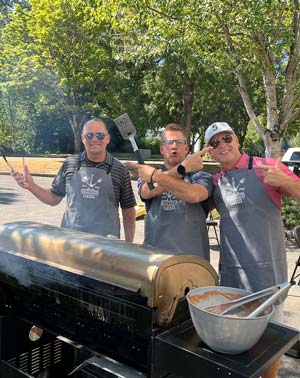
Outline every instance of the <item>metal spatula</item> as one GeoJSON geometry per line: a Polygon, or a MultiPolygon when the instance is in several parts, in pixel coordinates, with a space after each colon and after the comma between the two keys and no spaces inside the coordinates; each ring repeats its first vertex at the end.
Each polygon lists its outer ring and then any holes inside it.
{"type": "Polygon", "coordinates": [[[126,112],[114,120],[115,123],[123,138],[123,139],[131,141],[130,142],[132,147],[135,154],[137,158],[138,163],[143,164],[144,164],[144,160],[142,156],[141,151],[139,150],[135,140],[136,130],[128,114],[126,112]]]}
{"type": "MultiPolygon", "coordinates": [[[[120,116],[114,120],[115,123],[124,140],[129,140],[130,142],[139,164],[144,164],[144,160],[140,150],[139,150],[135,140],[136,130],[134,125],[132,121],[127,113],[125,113],[120,116]]],[[[149,188],[152,190],[154,187],[152,183],[148,183],[149,188]]]]}

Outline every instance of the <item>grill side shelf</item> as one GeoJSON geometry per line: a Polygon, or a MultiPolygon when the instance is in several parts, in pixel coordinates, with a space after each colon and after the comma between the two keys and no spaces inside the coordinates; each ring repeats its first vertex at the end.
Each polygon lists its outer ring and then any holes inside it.
{"type": "Polygon", "coordinates": [[[190,320],[188,320],[180,325],[162,333],[156,337],[154,349],[154,367],[153,378],[156,378],[164,374],[174,374],[182,378],[199,378],[199,373],[201,370],[201,378],[208,378],[215,377],[219,378],[230,375],[233,378],[254,378],[259,377],[264,370],[269,367],[291,347],[297,340],[299,336],[298,330],[270,322],[262,337],[254,347],[247,352],[235,355],[225,354],[213,351],[200,340],[190,320]]]}

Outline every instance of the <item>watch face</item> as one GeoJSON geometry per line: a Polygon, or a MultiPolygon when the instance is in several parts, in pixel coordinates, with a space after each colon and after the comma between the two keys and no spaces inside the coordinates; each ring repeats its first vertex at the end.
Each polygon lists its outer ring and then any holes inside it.
{"type": "Polygon", "coordinates": [[[177,172],[183,176],[185,176],[186,173],[185,168],[181,163],[179,166],[178,164],[177,171],[177,172]]]}

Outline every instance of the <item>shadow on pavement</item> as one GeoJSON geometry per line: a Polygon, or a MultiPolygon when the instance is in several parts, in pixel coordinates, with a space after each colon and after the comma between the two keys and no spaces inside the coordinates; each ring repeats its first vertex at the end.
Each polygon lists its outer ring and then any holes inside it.
{"type": "Polygon", "coordinates": [[[9,205],[15,202],[21,201],[20,200],[20,195],[14,192],[13,190],[5,188],[0,188],[0,204],[7,205],[9,205]],[[10,191],[12,192],[9,192],[10,191]]]}

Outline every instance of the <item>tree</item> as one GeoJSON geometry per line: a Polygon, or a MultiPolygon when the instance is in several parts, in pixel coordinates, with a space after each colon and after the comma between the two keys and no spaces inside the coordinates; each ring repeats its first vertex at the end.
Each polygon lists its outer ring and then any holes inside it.
{"type": "Polygon", "coordinates": [[[1,128],[4,140],[5,146],[8,150],[14,150],[25,151],[30,149],[30,144],[32,140],[32,125],[29,121],[33,113],[33,106],[34,102],[30,85],[25,84],[22,75],[26,70],[26,75],[30,76],[30,65],[25,68],[22,54],[20,54],[20,49],[16,49],[11,45],[9,41],[13,41],[14,45],[17,43],[26,47],[28,44],[28,34],[22,27],[22,22],[25,18],[24,15],[28,9],[28,1],[6,1],[1,4],[2,17],[1,30],[1,39],[0,46],[1,50],[0,59],[0,90],[1,128]],[[16,10],[19,15],[20,27],[16,28],[12,21],[16,10]]]}
{"type": "Polygon", "coordinates": [[[11,85],[18,85],[22,81],[30,81],[26,70],[30,67],[30,72],[47,72],[48,77],[52,77],[54,84],[49,92],[49,97],[44,102],[45,108],[54,107],[66,116],[73,130],[76,151],[80,151],[80,130],[88,116],[102,113],[104,116],[108,109],[106,96],[109,92],[110,81],[115,71],[115,63],[111,56],[109,22],[97,16],[97,1],[31,0],[29,10],[24,10],[16,7],[11,15],[11,21],[7,27],[2,30],[6,33],[6,81],[11,85]],[[55,103],[49,101],[52,94],[56,93],[55,103]],[[18,83],[13,79],[12,70],[18,77],[18,83]],[[27,36],[26,41],[23,35],[27,36]]]}
{"type": "Polygon", "coordinates": [[[256,130],[264,142],[267,155],[278,155],[283,138],[289,125],[300,114],[299,99],[299,52],[300,46],[299,23],[299,1],[271,1],[249,0],[245,1],[203,0],[175,1],[148,0],[137,3],[131,2],[112,1],[118,3],[117,12],[126,32],[130,31],[136,40],[136,52],[142,54],[151,54],[163,58],[172,50],[179,61],[186,63],[184,72],[191,78],[197,64],[217,72],[229,71],[234,74],[246,111],[256,130]],[[264,116],[266,127],[261,124],[259,116],[264,116]]]}
{"type": "Polygon", "coordinates": [[[80,147],[80,129],[89,114],[107,111],[105,95],[109,82],[109,78],[114,75],[114,63],[111,56],[111,51],[109,42],[110,36],[109,22],[103,18],[99,19],[97,15],[97,1],[59,0],[31,0],[32,9],[30,13],[29,28],[31,34],[35,40],[35,55],[40,57],[40,64],[49,67],[59,79],[59,87],[64,90],[64,110],[67,115],[74,134],[75,142],[75,149],[78,153],[80,147]]]}
{"type": "Polygon", "coordinates": [[[180,43],[182,38],[181,34],[182,30],[179,23],[172,23],[172,28],[168,27],[173,15],[161,14],[149,6],[152,2],[138,2],[132,1],[126,2],[110,0],[111,16],[114,20],[112,24],[115,32],[113,42],[115,46],[114,50],[123,61],[135,62],[140,65],[147,61],[149,69],[145,74],[143,88],[149,100],[145,107],[151,119],[152,130],[161,126],[164,121],[174,121],[182,125],[186,135],[189,136],[192,126],[192,114],[195,80],[197,76],[198,64],[191,53],[190,46],[180,43]],[[164,88],[164,92],[160,97],[158,91],[151,91],[155,83],[164,88]],[[165,102],[165,109],[159,114],[156,110],[163,110],[160,106],[154,103],[154,99],[160,103],[165,102]],[[158,77],[162,79],[159,84],[157,81],[158,77]]]}
{"type": "Polygon", "coordinates": [[[300,17],[298,0],[288,1],[218,1],[200,1],[198,9],[202,8],[201,21],[205,23],[211,32],[216,35],[222,32],[226,48],[213,52],[212,56],[216,56],[224,62],[223,66],[231,67],[237,80],[239,89],[246,111],[256,130],[265,143],[266,155],[279,156],[283,138],[290,123],[300,115],[299,77],[300,41],[299,21],[300,17]],[[261,76],[261,81],[254,92],[249,88],[255,83],[251,82],[253,74],[261,76]],[[258,116],[263,115],[266,120],[266,127],[264,128],[258,116]],[[256,100],[258,95],[264,96],[265,104],[256,100]],[[204,21],[209,18],[210,24],[204,21]]]}
{"type": "Polygon", "coordinates": [[[256,156],[262,156],[264,152],[264,145],[262,140],[259,136],[254,127],[252,123],[250,122],[249,127],[248,125],[247,133],[244,140],[243,146],[243,150],[247,152],[249,155],[256,156]]]}
{"type": "MultiPolygon", "coordinates": [[[[21,118],[26,121],[28,130],[28,122],[34,123],[35,133],[40,136],[45,135],[45,131],[36,130],[46,124],[54,132],[54,136],[64,135],[63,131],[53,130],[54,121],[61,127],[69,128],[60,121],[68,118],[75,138],[76,152],[80,149],[80,134],[81,126],[88,116],[116,116],[125,111],[132,113],[141,126],[148,125],[142,110],[146,98],[141,91],[141,72],[144,68],[113,59],[111,54],[109,16],[104,17],[105,13],[97,8],[97,1],[82,2],[56,1],[32,1],[32,7],[26,9],[15,7],[4,30],[2,53],[0,57],[0,83],[3,95],[3,105],[5,109],[6,123],[13,124],[16,133],[18,123],[21,118]],[[22,104],[24,108],[22,118],[17,109],[22,104]],[[26,108],[30,109],[30,118],[26,108]],[[7,108],[9,103],[12,111],[7,108]],[[143,117],[137,115],[142,113],[143,117]]],[[[41,143],[47,150],[55,147],[48,144],[41,143]]],[[[31,136],[31,150],[36,139],[31,136]]]]}
{"type": "Polygon", "coordinates": [[[267,155],[278,155],[289,125],[295,124],[300,111],[299,50],[299,0],[288,1],[254,0],[238,1],[222,0],[126,0],[69,0],[32,0],[19,3],[27,3],[27,8],[14,6],[14,11],[10,12],[13,2],[6,1],[6,17],[2,29],[0,64],[0,80],[6,102],[1,102],[4,109],[12,98],[15,108],[19,107],[20,119],[27,118],[35,111],[38,119],[41,114],[68,119],[73,131],[77,152],[80,146],[80,129],[87,116],[95,115],[113,118],[125,111],[129,113],[137,127],[139,135],[144,136],[147,129],[157,130],[160,126],[171,121],[181,123],[187,135],[195,135],[216,120],[228,121],[237,130],[242,142],[249,119],[264,142],[267,155]],[[236,87],[241,94],[238,101],[236,87]]]}

